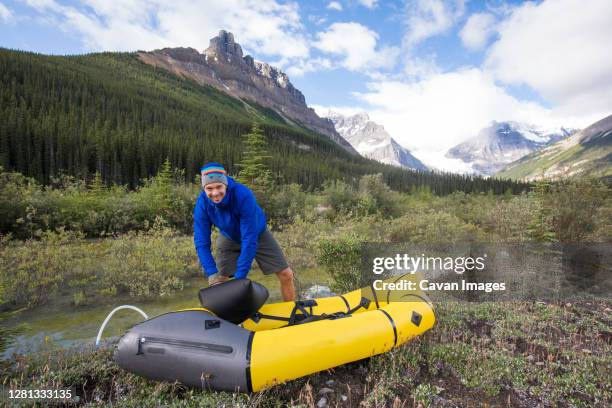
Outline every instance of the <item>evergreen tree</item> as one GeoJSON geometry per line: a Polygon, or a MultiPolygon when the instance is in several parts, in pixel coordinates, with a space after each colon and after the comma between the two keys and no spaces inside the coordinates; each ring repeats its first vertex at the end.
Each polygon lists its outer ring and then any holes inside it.
{"type": "Polygon", "coordinates": [[[532,221],[528,229],[528,235],[534,242],[552,242],[556,240],[556,236],[554,232],[552,220],[552,212],[550,207],[547,202],[547,197],[551,184],[550,182],[544,179],[540,179],[534,183],[532,190],[533,195],[535,196],[537,207],[532,221]]]}
{"type": "Polygon", "coordinates": [[[102,179],[101,173],[97,170],[92,181],[89,187],[90,192],[95,196],[102,196],[104,195],[106,191],[106,187],[102,179]]]}
{"type": "Polygon", "coordinates": [[[258,124],[254,123],[251,128],[251,132],[243,136],[244,144],[245,147],[242,160],[237,166],[240,170],[238,176],[238,181],[248,186],[255,191],[261,193],[270,192],[274,183],[272,174],[267,164],[272,157],[267,150],[267,141],[258,124]]]}
{"type": "Polygon", "coordinates": [[[152,181],[153,186],[153,190],[156,196],[156,200],[160,201],[164,205],[169,205],[173,198],[172,195],[173,175],[172,166],[169,159],[167,157],[162,164],[157,174],[152,181]]]}
{"type": "Polygon", "coordinates": [[[171,185],[173,176],[172,170],[172,166],[169,159],[166,158],[161,167],[155,178],[155,183],[159,188],[165,189],[171,185]]]}

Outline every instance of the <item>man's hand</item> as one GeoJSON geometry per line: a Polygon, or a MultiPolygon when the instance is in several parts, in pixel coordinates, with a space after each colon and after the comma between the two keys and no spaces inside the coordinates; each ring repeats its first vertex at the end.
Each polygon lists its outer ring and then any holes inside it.
{"type": "Polygon", "coordinates": [[[213,286],[227,281],[229,280],[229,277],[221,275],[218,273],[216,273],[208,278],[208,282],[209,286],[213,286]]]}

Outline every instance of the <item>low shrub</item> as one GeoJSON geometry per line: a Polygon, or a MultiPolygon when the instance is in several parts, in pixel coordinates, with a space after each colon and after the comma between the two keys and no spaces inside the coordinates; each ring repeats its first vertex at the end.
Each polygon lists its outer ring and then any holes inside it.
{"type": "Polygon", "coordinates": [[[290,184],[276,187],[267,201],[267,208],[264,209],[270,226],[275,229],[279,229],[288,224],[292,223],[298,215],[304,214],[306,205],[307,195],[298,184],[290,184]]]}
{"type": "Polygon", "coordinates": [[[14,306],[24,305],[31,306],[45,303],[58,289],[70,268],[71,263],[75,261],[75,255],[71,250],[71,244],[82,239],[82,234],[60,230],[56,232],[44,231],[40,233],[40,239],[28,239],[22,243],[10,241],[7,236],[0,238],[0,258],[1,262],[0,277],[0,285],[4,286],[5,302],[14,306]]]}
{"type": "Polygon", "coordinates": [[[111,247],[107,259],[103,265],[103,273],[100,280],[101,289],[106,293],[126,293],[134,297],[167,296],[174,292],[183,288],[186,279],[199,273],[199,265],[196,258],[191,237],[179,235],[159,218],[148,231],[132,232],[115,239],[111,247]]]}
{"type": "Polygon", "coordinates": [[[319,241],[317,247],[317,260],[321,266],[325,268],[330,275],[334,282],[332,289],[340,293],[347,292],[361,287],[362,280],[361,275],[362,251],[363,239],[357,235],[351,234],[333,239],[328,239],[324,238],[319,241]]]}
{"type": "Polygon", "coordinates": [[[467,223],[455,216],[445,212],[430,212],[407,215],[394,219],[389,229],[389,239],[393,242],[422,243],[434,243],[438,242],[453,243],[471,241],[481,241],[485,239],[485,235],[483,231],[475,225],[467,223]]]}
{"type": "Polygon", "coordinates": [[[322,194],[324,200],[324,204],[328,206],[332,211],[333,215],[350,213],[354,211],[359,199],[358,194],[351,185],[341,180],[331,180],[324,183],[322,194]]]}
{"type": "Polygon", "coordinates": [[[548,199],[552,215],[552,228],[559,242],[577,242],[593,237],[599,226],[604,223],[610,226],[610,219],[601,216],[601,211],[606,201],[610,199],[610,189],[603,183],[596,180],[568,180],[559,182],[551,186],[551,191],[548,199]]]}

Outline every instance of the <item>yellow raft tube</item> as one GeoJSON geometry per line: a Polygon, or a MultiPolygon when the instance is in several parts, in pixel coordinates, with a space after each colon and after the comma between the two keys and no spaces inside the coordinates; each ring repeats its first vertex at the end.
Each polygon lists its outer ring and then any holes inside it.
{"type": "MultiPolygon", "coordinates": [[[[356,290],[340,296],[315,299],[317,305],[313,307],[313,314],[317,315],[339,313],[353,312],[345,317],[289,326],[281,321],[262,318],[257,322],[250,319],[243,323],[243,327],[254,332],[250,366],[252,389],[256,391],[290,380],[386,352],[431,329],[436,321],[432,305],[422,293],[411,292],[376,291],[369,288],[356,290]],[[363,298],[370,300],[367,307],[360,307],[363,298]]],[[[284,302],[265,305],[259,310],[262,315],[290,316],[296,302],[284,302]]]]}

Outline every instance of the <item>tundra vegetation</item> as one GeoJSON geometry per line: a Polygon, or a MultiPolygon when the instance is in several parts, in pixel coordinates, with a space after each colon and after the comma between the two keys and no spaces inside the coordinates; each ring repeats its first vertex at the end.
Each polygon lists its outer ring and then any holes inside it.
{"type": "MultiPolygon", "coordinates": [[[[433,330],[393,352],[300,379],[258,394],[249,395],[189,390],[175,384],[154,383],[123,372],[112,361],[112,348],[49,351],[20,356],[2,362],[2,384],[9,388],[76,388],[79,398],[91,406],[184,406],[239,405],[270,406],[327,404],[345,406],[466,406],[487,403],[494,406],[609,406],[612,402],[610,375],[612,370],[610,300],[591,298],[569,302],[524,302],[472,304],[446,302],[436,306],[438,321],[433,330]]],[[[103,183],[98,173],[85,180],[66,175],[55,176],[47,186],[16,172],[0,170],[0,310],[6,314],[18,309],[42,307],[58,296],[70,296],[74,308],[95,302],[112,303],[117,296],[139,299],[171,295],[182,288],[186,281],[201,274],[191,235],[193,205],[201,189],[197,178],[191,183],[184,183],[184,174],[166,161],[157,174],[133,189],[103,183]]],[[[595,179],[537,183],[529,191],[518,194],[468,193],[434,194],[425,186],[404,193],[390,189],[381,174],[369,174],[350,183],[340,179],[326,181],[317,189],[305,192],[299,184],[277,185],[267,179],[256,188],[270,222],[295,271],[317,268],[331,278],[333,290],[341,292],[355,287],[359,281],[360,245],[366,241],[387,243],[460,242],[612,242],[612,200],[609,187],[595,179]]],[[[10,343],[14,330],[0,329],[0,348],[10,343]]],[[[242,168],[245,179],[249,168],[242,168]]]]}

